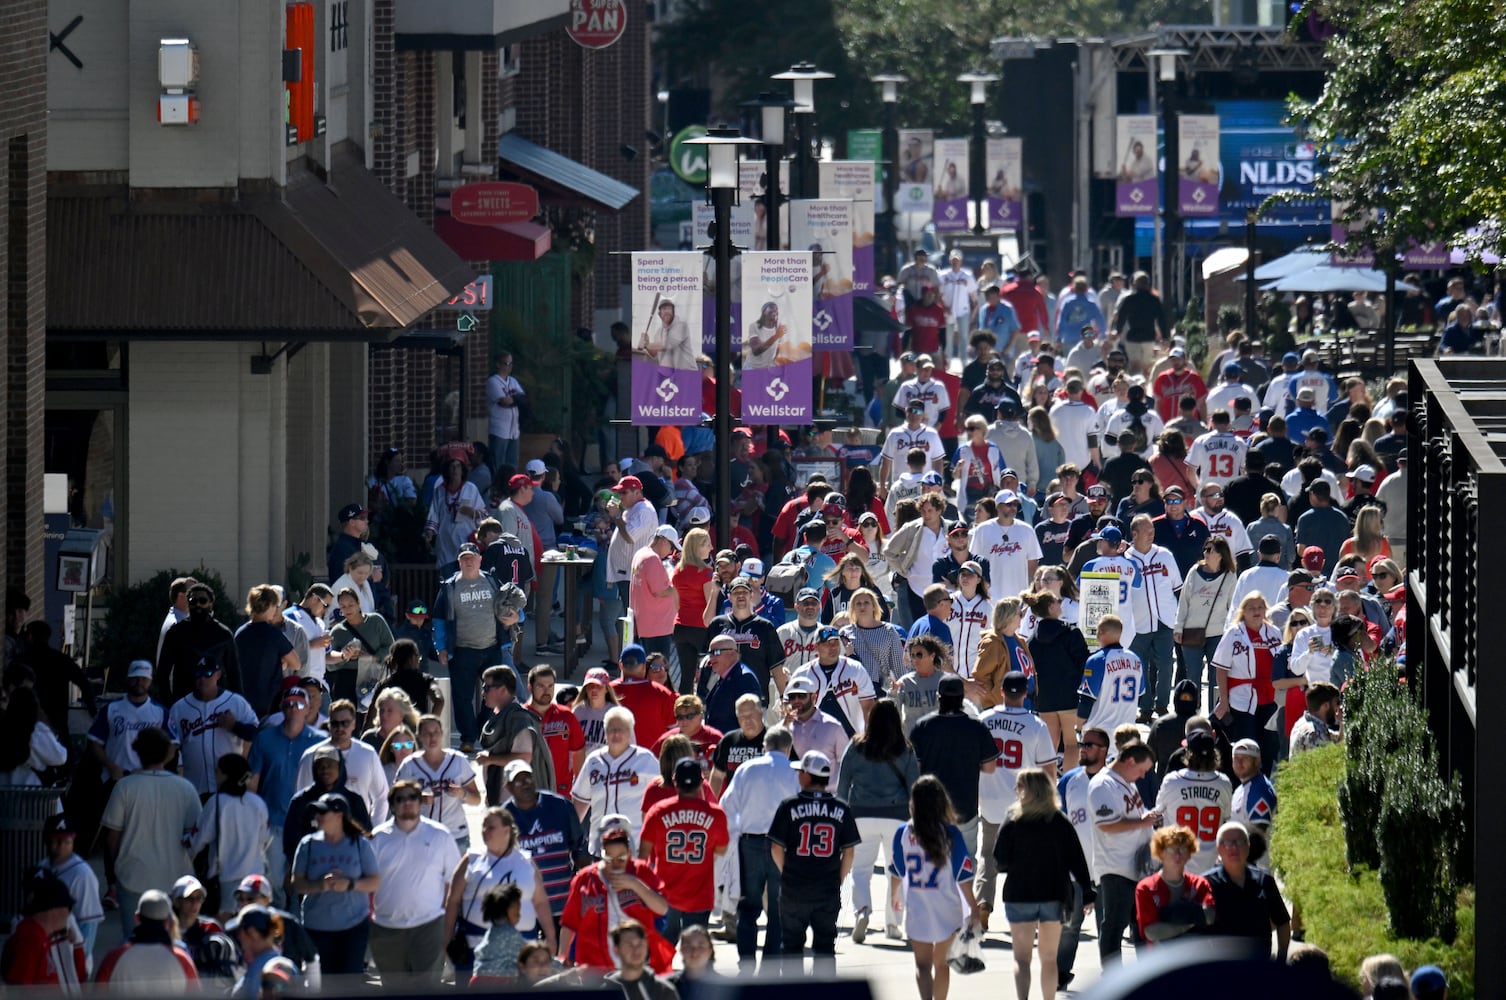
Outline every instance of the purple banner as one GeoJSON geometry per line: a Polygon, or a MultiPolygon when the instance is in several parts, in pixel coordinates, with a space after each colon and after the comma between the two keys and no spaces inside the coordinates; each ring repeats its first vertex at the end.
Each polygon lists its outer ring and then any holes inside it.
{"type": "Polygon", "coordinates": [[[1443,240],[1420,244],[1415,244],[1404,253],[1402,263],[1405,268],[1415,270],[1447,270],[1451,265],[1450,249],[1443,240]]]}
{"type": "Polygon", "coordinates": [[[819,164],[820,180],[820,194],[823,199],[852,199],[852,272],[853,292],[858,295],[873,295],[875,283],[875,258],[874,249],[875,205],[874,163],[863,160],[847,161],[825,161],[819,164]]]}
{"type": "Polygon", "coordinates": [[[697,424],[701,421],[701,376],[698,370],[686,371],[662,366],[635,358],[632,362],[631,380],[632,386],[632,402],[631,423],[636,426],[653,425],[668,425],[681,426],[697,424]]]}
{"type": "Polygon", "coordinates": [[[938,139],[934,144],[935,182],[933,192],[933,218],[937,232],[965,232],[969,230],[968,209],[969,142],[965,139],[938,139]]]}
{"type": "Polygon", "coordinates": [[[987,205],[989,229],[1021,231],[1023,227],[1022,192],[1022,140],[1015,138],[997,138],[986,141],[986,172],[989,179],[987,205]]]}
{"type": "Polygon", "coordinates": [[[853,252],[853,280],[855,293],[872,294],[876,291],[875,264],[875,247],[871,242],[864,246],[855,246],[853,252]]]}
{"type": "Polygon", "coordinates": [[[1157,166],[1156,119],[1150,115],[1120,115],[1117,120],[1117,145],[1119,162],[1116,178],[1116,216],[1129,217],[1155,214],[1158,208],[1159,175],[1157,166]]]}
{"type": "Polygon", "coordinates": [[[811,423],[815,417],[812,402],[812,360],[808,358],[792,363],[744,371],[742,379],[742,422],[746,425],[786,425],[811,423]]]}
{"type": "Polygon", "coordinates": [[[854,269],[852,239],[853,201],[820,199],[791,201],[791,245],[796,251],[807,250],[812,254],[811,294],[812,298],[811,325],[814,349],[848,351],[855,347],[852,298],[854,269]]]}
{"type": "Polygon", "coordinates": [[[1180,115],[1179,120],[1179,147],[1182,158],[1178,174],[1178,211],[1186,217],[1212,216],[1218,213],[1220,171],[1219,150],[1220,146],[1219,117],[1212,115],[1180,115]]]}

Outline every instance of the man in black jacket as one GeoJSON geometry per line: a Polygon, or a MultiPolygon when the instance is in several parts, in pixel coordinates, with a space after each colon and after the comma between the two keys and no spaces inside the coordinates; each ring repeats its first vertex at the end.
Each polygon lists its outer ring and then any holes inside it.
{"type": "Polygon", "coordinates": [[[154,685],[163,704],[174,704],[193,691],[196,670],[204,663],[217,664],[223,672],[222,683],[225,688],[240,693],[242,689],[238,655],[232,631],[214,617],[214,593],[207,584],[198,582],[188,590],[189,616],[169,629],[162,643],[162,651],[157,664],[154,685]]]}

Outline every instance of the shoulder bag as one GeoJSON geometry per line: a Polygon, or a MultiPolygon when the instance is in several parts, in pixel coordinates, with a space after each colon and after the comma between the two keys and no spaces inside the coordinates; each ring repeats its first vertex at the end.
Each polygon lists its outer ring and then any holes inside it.
{"type": "Polygon", "coordinates": [[[1203,625],[1195,628],[1183,628],[1181,644],[1185,647],[1199,647],[1206,643],[1208,626],[1210,625],[1216,605],[1227,579],[1230,574],[1226,571],[1220,574],[1220,580],[1203,625]]]}

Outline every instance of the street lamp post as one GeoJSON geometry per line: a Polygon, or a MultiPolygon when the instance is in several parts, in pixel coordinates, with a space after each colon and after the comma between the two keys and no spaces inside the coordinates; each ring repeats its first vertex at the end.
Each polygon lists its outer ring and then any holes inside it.
{"type": "Polygon", "coordinates": [[[765,221],[766,233],[765,246],[768,251],[781,249],[780,209],[785,196],[780,188],[780,169],[786,135],[786,113],[796,107],[795,102],[783,98],[771,92],[763,92],[755,99],[743,103],[742,108],[758,110],[760,117],[760,134],[763,145],[765,173],[765,221]]]}
{"type": "Polygon", "coordinates": [[[974,70],[957,77],[957,82],[970,84],[970,102],[972,110],[972,133],[969,158],[969,188],[974,211],[973,233],[980,235],[987,231],[984,223],[987,195],[985,109],[987,85],[1000,79],[997,75],[974,70]]]}
{"type": "Polygon", "coordinates": [[[792,197],[804,199],[814,197],[816,185],[811,178],[811,126],[814,114],[814,83],[818,80],[832,79],[834,74],[820,70],[807,61],[792,65],[788,71],[772,75],[771,79],[791,81],[794,99],[795,124],[797,145],[791,180],[792,197]]]}
{"type": "Polygon", "coordinates": [[[899,84],[908,83],[908,78],[898,73],[880,73],[870,78],[872,82],[880,84],[885,113],[880,155],[884,163],[883,186],[884,210],[880,230],[884,252],[877,272],[881,275],[893,268],[897,258],[898,238],[894,203],[897,191],[899,168],[899,158],[896,114],[899,84]]]}
{"type": "Polygon", "coordinates": [[[706,135],[686,142],[705,146],[708,154],[707,190],[713,209],[713,223],[709,234],[715,267],[716,384],[716,411],[713,418],[715,441],[717,522],[717,538],[728,544],[732,536],[732,493],[730,448],[732,435],[731,410],[732,359],[731,354],[731,262],[734,251],[731,238],[731,214],[738,190],[738,146],[758,144],[756,140],[742,138],[735,129],[709,129],[706,135]]]}
{"type": "Polygon", "coordinates": [[[1182,235],[1181,218],[1177,208],[1179,161],[1179,135],[1176,106],[1176,89],[1178,58],[1191,54],[1185,49],[1150,49],[1147,53],[1147,64],[1150,71],[1150,98],[1152,112],[1156,107],[1156,82],[1160,82],[1161,118],[1164,135],[1164,168],[1162,172],[1162,223],[1157,229],[1158,237],[1155,248],[1160,274],[1157,283],[1163,298],[1163,308],[1171,308],[1178,263],[1177,247],[1182,235]]]}

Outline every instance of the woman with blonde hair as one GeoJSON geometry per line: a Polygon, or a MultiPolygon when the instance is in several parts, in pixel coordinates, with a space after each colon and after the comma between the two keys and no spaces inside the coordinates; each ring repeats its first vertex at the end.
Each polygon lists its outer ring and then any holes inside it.
{"type": "Polygon", "coordinates": [[[1363,578],[1368,584],[1370,576],[1369,564],[1378,556],[1390,559],[1391,550],[1382,528],[1383,514],[1378,506],[1369,505],[1360,508],[1356,514],[1351,536],[1344,541],[1340,550],[1340,559],[1352,553],[1362,556],[1365,561],[1360,566],[1363,578]]]}
{"type": "MultiPolygon", "coordinates": [[[[376,570],[375,560],[364,548],[347,557],[343,565],[343,574],[330,585],[330,590],[337,595],[347,588],[354,590],[357,595],[363,613],[371,613],[377,610],[373,590],[371,583],[376,570]]],[[[331,626],[340,618],[337,608],[330,608],[326,616],[326,625],[331,626]]]]}
{"type": "Polygon", "coordinates": [[[1017,596],[1001,598],[994,606],[990,628],[984,631],[979,643],[972,679],[983,688],[978,705],[980,709],[993,707],[1003,702],[1001,683],[1005,674],[1014,670],[1022,671],[1030,677],[1033,693],[1035,668],[1028,648],[1018,634],[1025,608],[1024,600],[1017,596]]]}
{"type": "Polygon", "coordinates": [[[1260,744],[1263,761],[1274,765],[1278,749],[1276,732],[1267,726],[1278,707],[1272,680],[1274,652],[1281,644],[1281,634],[1266,618],[1268,603],[1261,591],[1252,591],[1240,601],[1237,618],[1225,632],[1213,656],[1219,695],[1215,715],[1219,720],[1232,720],[1231,743],[1250,737],[1260,744]]]}
{"type": "MultiPolygon", "coordinates": [[[[820,621],[830,624],[837,615],[846,611],[854,595],[861,589],[866,589],[878,594],[880,589],[863,556],[849,551],[825,576],[820,621]]],[[[890,612],[886,602],[881,602],[880,617],[884,620],[889,620],[890,612]]]]}
{"type": "Polygon", "coordinates": [[[388,688],[379,693],[374,703],[375,724],[361,735],[361,740],[379,751],[396,728],[403,727],[416,735],[420,715],[408,694],[400,688],[388,688]]]}
{"type": "Polygon", "coordinates": [[[719,602],[719,590],[710,562],[712,547],[709,533],[704,528],[692,528],[685,535],[678,561],[671,575],[671,583],[679,597],[673,632],[674,647],[679,663],[679,693],[684,694],[693,690],[697,666],[709,640],[708,625],[719,602]]]}
{"type": "Polygon", "coordinates": [[[1030,990],[1032,953],[1039,950],[1041,995],[1044,1000],[1053,1000],[1058,988],[1057,950],[1063,921],[1063,890],[1069,874],[1082,889],[1085,910],[1092,907],[1095,897],[1091,875],[1076,830],[1060,808],[1056,787],[1045,771],[1028,767],[1016,773],[1016,796],[994,845],[993,857],[1005,880],[1002,894],[1006,918],[1010,926],[1017,1000],[1027,1000],[1030,990]]]}

